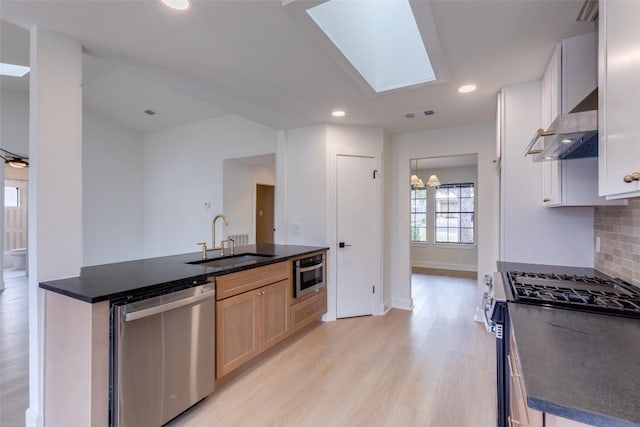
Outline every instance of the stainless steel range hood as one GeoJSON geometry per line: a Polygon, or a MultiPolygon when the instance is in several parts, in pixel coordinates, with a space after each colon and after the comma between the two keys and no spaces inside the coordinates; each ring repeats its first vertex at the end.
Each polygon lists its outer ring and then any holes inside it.
{"type": "Polygon", "coordinates": [[[525,151],[524,155],[532,157],[533,161],[538,161],[593,157],[598,155],[597,147],[598,143],[597,132],[598,134],[597,87],[568,114],[558,116],[547,130],[539,129],[534,136],[525,151]]]}

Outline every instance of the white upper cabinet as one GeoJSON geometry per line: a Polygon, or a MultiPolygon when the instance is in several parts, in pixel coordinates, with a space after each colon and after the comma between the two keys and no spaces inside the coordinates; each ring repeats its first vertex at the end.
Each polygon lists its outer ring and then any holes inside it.
{"type": "Polygon", "coordinates": [[[599,22],[599,195],[611,198],[640,197],[640,1],[634,0],[600,0],[599,22]]]}
{"type": "MultiPolygon", "coordinates": [[[[563,40],[555,48],[543,75],[541,86],[541,129],[546,130],[559,115],[569,113],[586,97],[597,88],[597,42],[596,33],[587,33],[563,40]]],[[[569,206],[593,206],[626,203],[608,201],[598,195],[598,163],[595,157],[566,160],[548,160],[542,162],[542,202],[546,207],[569,206]]]]}

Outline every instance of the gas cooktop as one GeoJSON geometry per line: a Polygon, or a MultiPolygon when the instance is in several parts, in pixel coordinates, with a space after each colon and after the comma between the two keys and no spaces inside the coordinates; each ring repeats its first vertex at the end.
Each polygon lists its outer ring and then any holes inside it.
{"type": "Polygon", "coordinates": [[[597,277],[511,271],[507,273],[514,301],[523,303],[581,310],[630,317],[640,318],[640,289],[620,280],[597,277]]]}

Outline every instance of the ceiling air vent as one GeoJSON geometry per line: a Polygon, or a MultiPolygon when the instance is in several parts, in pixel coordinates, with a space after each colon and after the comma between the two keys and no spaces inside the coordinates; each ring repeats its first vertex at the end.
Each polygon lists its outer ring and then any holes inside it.
{"type": "Polygon", "coordinates": [[[426,110],[422,111],[410,112],[403,114],[406,118],[410,119],[414,118],[418,116],[430,116],[435,114],[434,110],[426,110]]]}

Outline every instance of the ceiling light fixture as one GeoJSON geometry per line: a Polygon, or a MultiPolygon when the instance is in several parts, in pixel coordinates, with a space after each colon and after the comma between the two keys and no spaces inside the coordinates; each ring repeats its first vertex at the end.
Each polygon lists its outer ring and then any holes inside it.
{"type": "Polygon", "coordinates": [[[333,111],[332,114],[335,117],[344,117],[346,115],[345,111],[339,110],[335,110],[337,111],[333,111]]]}
{"type": "Polygon", "coordinates": [[[415,161],[415,172],[411,177],[411,189],[425,189],[425,185],[421,179],[417,176],[418,162],[417,158],[415,161]]]}
{"type": "Polygon", "coordinates": [[[190,1],[188,0],[161,0],[163,4],[172,9],[182,11],[186,10],[190,8],[190,1]]]}
{"type": "Polygon", "coordinates": [[[22,77],[30,71],[30,67],[12,64],[4,63],[0,63],[0,75],[14,77],[22,77]]]}
{"type": "Polygon", "coordinates": [[[573,142],[573,139],[567,138],[563,139],[559,142],[567,144],[573,142]]]}
{"type": "Polygon", "coordinates": [[[427,182],[427,185],[431,187],[440,186],[441,184],[441,183],[435,174],[434,174],[430,176],[427,182]]]}
{"type": "Polygon", "coordinates": [[[11,152],[4,149],[0,148],[1,153],[0,156],[6,163],[15,168],[19,168],[19,169],[23,168],[28,167],[29,163],[28,162],[28,157],[19,155],[11,152]]]}
{"type": "Polygon", "coordinates": [[[458,88],[458,91],[461,93],[468,93],[472,92],[476,90],[477,86],[473,84],[466,84],[468,85],[464,85],[458,88]]]}

